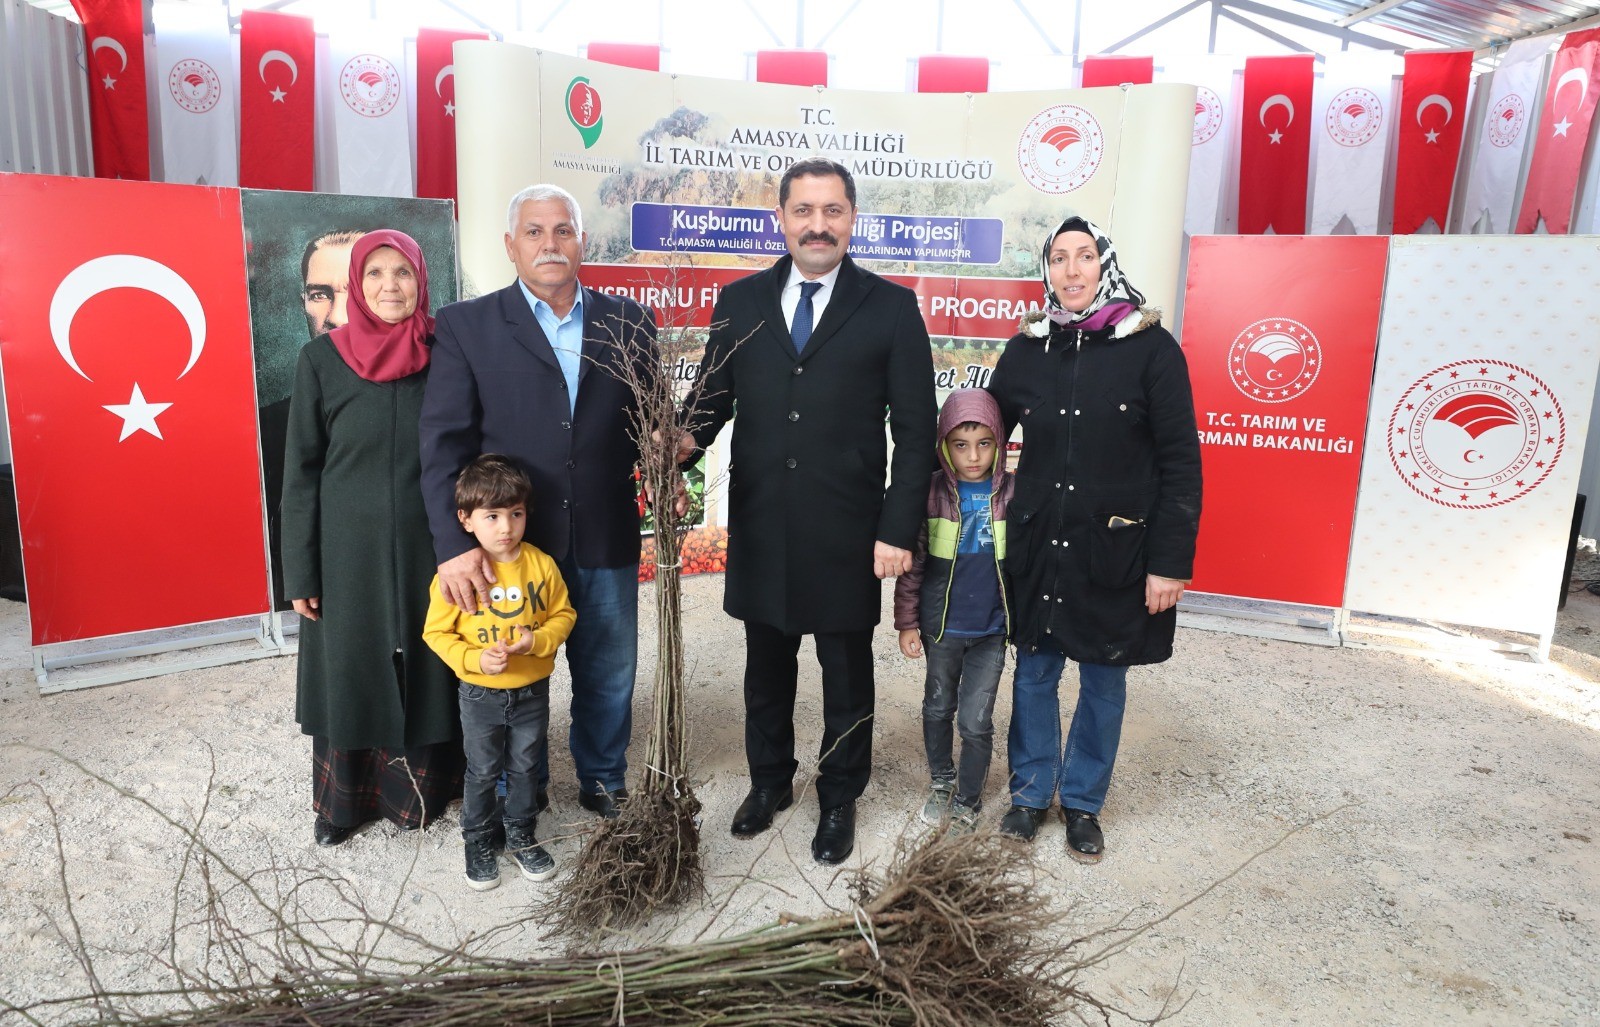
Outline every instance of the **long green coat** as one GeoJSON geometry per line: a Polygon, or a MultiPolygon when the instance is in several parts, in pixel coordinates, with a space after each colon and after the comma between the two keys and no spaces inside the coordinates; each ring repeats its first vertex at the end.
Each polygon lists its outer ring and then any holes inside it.
{"type": "Polygon", "coordinates": [[[421,637],[434,572],[433,546],[420,491],[418,424],[427,371],[383,384],[361,379],[341,358],[327,335],[306,345],[299,356],[287,432],[282,506],[284,583],[286,598],[321,597],[321,620],[301,622],[296,718],[305,733],[325,737],[337,748],[416,747],[460,737],[459,716],[453,677],[421,637]]]}

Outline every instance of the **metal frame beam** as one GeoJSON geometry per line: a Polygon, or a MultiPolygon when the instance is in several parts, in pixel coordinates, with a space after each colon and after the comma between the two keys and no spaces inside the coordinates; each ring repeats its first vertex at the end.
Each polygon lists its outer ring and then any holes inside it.
{"type": "MultiPolygon", "coordinates": [[[[1341,28],[1303,16],[1280,10],[1249,0],[1222,0],[1219,6],[1273,21],[1289,24],[1351,43],[1379,50],[1400,51],[1407,49],[1404,44],[1396,43],[1363,33],[1341,28]]],[[[1304,49],[1303,44],[1298,47],[1304,49]]]]}
{"type": "Polygon", "coordinates": [[[1316,54],[1314,50],[1304,44],[1277,33],[1268,28],[1223,7],[1219,12],[1220,16],[1240,26],[1265,37],[1295,52],[1316,54]]]}
{"type": "Polygon", "coordinates": [[[1404,4],[1409,0],[1379,0],[1379,2],[1333,22],[1337,27],[1345,28],[1362,21],[1404,4]]]}
{"type": "Polygon", "coordinates": [[[1208,3],[1213,3],[1213,0],[1190,0],[1192,1],[1140,29],[1132,34],[1098,51],[1099,53],[1110,54],[1202,6],[1208,3]]]}
{"type": "Polygon", "coordinates": [[[1025,0],[1013,0],[1014,5],[1049,48],[1051,53],[1060,56],[1062,52],[1039,21],[1029,9],[1025,0]]]}

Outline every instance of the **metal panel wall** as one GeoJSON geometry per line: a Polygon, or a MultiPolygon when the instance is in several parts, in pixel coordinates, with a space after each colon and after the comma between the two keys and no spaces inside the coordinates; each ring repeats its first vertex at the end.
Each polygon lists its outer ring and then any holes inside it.
{"type": "Polygon", "coordinates": [[[82,26],[41,10],[22,0],[0,0],[0,171],[92,176],[82,26]]]}

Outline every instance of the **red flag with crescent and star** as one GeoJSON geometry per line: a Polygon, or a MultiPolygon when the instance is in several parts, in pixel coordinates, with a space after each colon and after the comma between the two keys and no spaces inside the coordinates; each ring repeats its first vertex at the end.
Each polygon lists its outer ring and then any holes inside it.
{"type": "Polygon", "coordinates": [[[417,40],[416,112],[417,122],[417,197],[455,200],[457,193],[455,114],[455,86],[452,46],[458,40],[483,40],[489,37],[485,34],[423,28],[419,30],[417,40]]]}
{"type": "Polygon", "coordinates": [[[1554,58],[1515,231],[1522,234],[1533,233],[1542,217],[1549,234],[1568,234],[1576,199],[1580,169],[1600,93],[1600,28],[1567,34],[1554,58]]]}
{"type": "Polygon", "coordinates": [[[252,353],[239,192],[220,188],[19,175],[0,177],[0,224],[28,245],[0,248],[0,343],[33,645],[41,645],[265,613],[269,608],[252,353]]]}
{"type": "Polygon", "coordinates": [[[1405,56],[1399,113],[1396,180],[1392,230],[1394,234],[1415,234],[1430,218],[1442,233],[1448,215],[1468,109],[1468,91],[1473,54],[1471,50],[1408,52],[1405,56]]]}
{"type": "Polygon", "coordinates": [[[266,11],[243,11],[240,23],[240,185],[248,188],[311,191],[314,187],[315,67],[315,37],[312,19],[266,11]]]}
{"type": "Polygon", "coordinates": [[[1311,138],[1314,55],[1248,58],[1245,63],[1241,128],[1238,228],[1239,234],[1303,234],[1306,226],[1310,142],[1311,138]]]}
{"type": "Polygon", "coordinates": [[[95,175],[102,178],[148,180],[150,176],[150,138],[147,100],[143,4],[138,0],[72,0],[72,5],[83,25],[95,175]]]}

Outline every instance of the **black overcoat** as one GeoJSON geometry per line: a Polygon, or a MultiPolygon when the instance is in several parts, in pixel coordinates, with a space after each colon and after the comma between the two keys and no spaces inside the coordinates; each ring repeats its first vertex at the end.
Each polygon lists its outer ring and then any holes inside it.
{"type": "Polygon", "coordinates": [[[1107,665],[1160,663],[1171,656],[1177,610],[1150,616],[1145,607],[1145,574],[1188,580],[1192,572],[1201,501],[1201,463],[1190,382],[1183,352],[1151,311],[1119,327],[1090,333],[1054,325],[1047,340],[1020,333],[1007,342],[989,384],[1008,427],[1022,425],[1022,451],[1008,514],[1008,567],[1016,594],[1019,648],[1053,637],[1072,660],[1107,665]]]}
{"type": "Polygon", "coordinates": [[[827,306],[801,356],[795,353],[779,300],[793,261],[786,256],[771,268],[739,280],[722,291],[712,316],[714,326],[703,363],[701,401],[688,417],[697,445],[708,445],[726,421],[733,420],[729,490],[729,540],[724,609],[734,617],[770,625],[792,634],[859,631],[879,623],[882,585],[872,571],[876,540],[911,551],[917,539],[934,459],[936,410],[930,342],[914,293],[844,260],[827,306]]]}
{"type": "Polygon", "coordinates": [[[496,292],[443,307],[437,315],[435,347],[421,419],[422,487],[439,564],[478,545],[457,521],[454,482],[468,462],[484,452],[515,458],[529,474],[533,488],[524,540],[559,560],[572,551],[580,568],[616,568],[639,562],[640,526],[632,470],[639,459],[632,416],[637,401],[618,368],[630,361],[640,376],[659,374],[655,323],[649,312],[630,299],[583,289],[583,336],[577,404],[573,410],[558,358],[517,282],[496,292]]]}
{"type": "Polygon", "coordinates": [[[421,640],[434,564],[431,539],[419,485],[417,427],[427,370],[390,382],[370,382],[351,370],[325,334],[304,347],[299,355],[286,435],[281,511],[284,588],[288,598],[321,597],[321,619],[300,623],[296,718],[305,733],[325,737],[337,748],[418,747],[460,738],[454,675],[421,640]]]}

